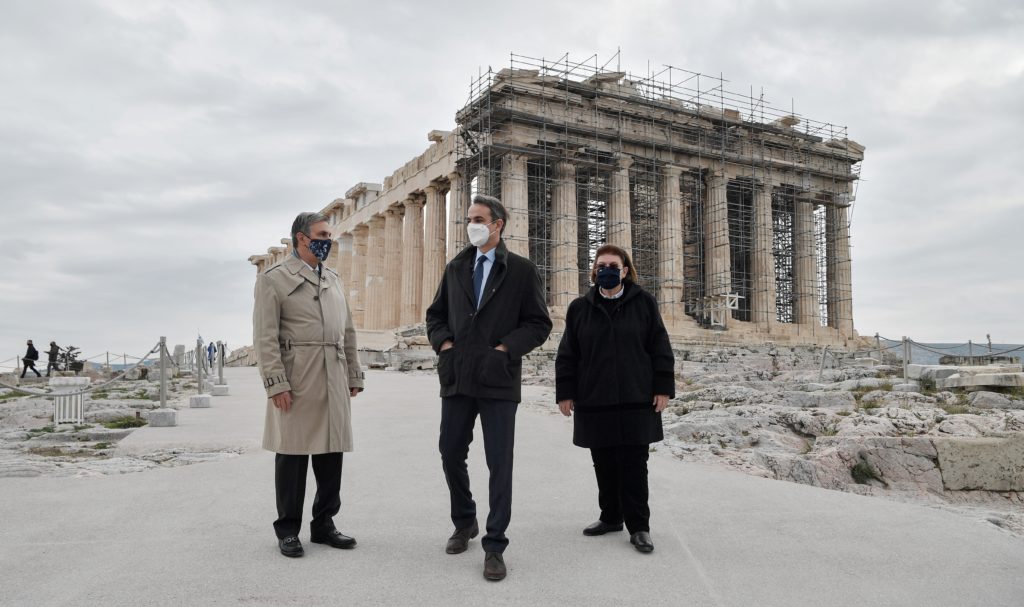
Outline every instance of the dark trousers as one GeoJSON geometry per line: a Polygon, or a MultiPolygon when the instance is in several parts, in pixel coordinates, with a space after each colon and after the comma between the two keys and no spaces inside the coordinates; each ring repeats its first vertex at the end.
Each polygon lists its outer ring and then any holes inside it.
{"type": "Polygon", "coordinates": [[[614,447],[592,448],[591,453],[598,485],[598,501],[601,512],[600,520],[609,524],[620,524],[624,522],[630,534],[642,531],[649,531],[648,480],[647,464],[649,453],[647,445],[623,445],[614,447]]]}
{"type": "Polygon", "coordinates": [[[60,372],[59,371],[59,367],[57,362],[55,361],[50,361],[47,366],[46,373],[47,376],[50,376],[51,370],[60,372]]]}
{"type": "Polygon", "coordinates": [[[36,377],[41,377],[41,375],[35,366],[35,361],[31,359],[23,359],[23,371],[20,377],[24,378],[28,370],[30,369],[38,376],[36,377]]]}
{"type": "Polygon", "coordinates": [[[489,470],[489,512],[486,523],[486,533],[480,544],[486,552],[503,552],[509,543],[505,533],[511,517],[512,479],[515,423],[518,402],[511,401],[457,396],[442,399],[442,412],[439,445],[443,468],[450,493],[452,522],[458,530],[471,526],[476,519],[476,506],[471,493],[467,462],[469,446],[472,440],[476,416],[480,416],[487,465],[489,470]]]}
{"type": "MultiPolygon", "coordinates": [[[[300,530],[305,492],[309,455],[293,455],[277,454],[275,461],[275,478],[278,518],[274,523],[274,528],[278,538],[282,539],[289,536],[297,536],[300,530]]],[[[335,529],[333,518],[340,510],[340,486],[342,473],[343,453],[312,454],[312,466],[317,488],[312,509],[311,533],[326,533],[335,529]]]]}

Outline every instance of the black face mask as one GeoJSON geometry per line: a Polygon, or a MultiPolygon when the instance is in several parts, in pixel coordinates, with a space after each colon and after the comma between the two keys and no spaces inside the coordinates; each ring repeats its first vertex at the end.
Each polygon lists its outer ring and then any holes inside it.
{"type": "Polygon", "coordinates": [[[620,270],[619,268],[608,267],[598,268],[597,277],[597,284],[604,289],[613,289],[621,283],[620,270]]]}

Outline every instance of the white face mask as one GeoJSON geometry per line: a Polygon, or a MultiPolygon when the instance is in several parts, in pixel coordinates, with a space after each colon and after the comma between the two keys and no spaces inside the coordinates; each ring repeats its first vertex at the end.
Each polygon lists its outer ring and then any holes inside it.
{"type": "Polygon", "coordinates": [[[488,226],[492,224],[479,224],[471,223],[467,225],[467,232],[470,243],[476,247],[480,247],[486,244],[490,237],[491,233],[488,226]]]}

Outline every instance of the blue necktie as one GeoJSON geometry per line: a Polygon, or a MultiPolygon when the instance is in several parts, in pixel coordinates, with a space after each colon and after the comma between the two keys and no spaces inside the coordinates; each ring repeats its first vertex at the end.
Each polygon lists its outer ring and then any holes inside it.
{"type": "Polygon", "coordinates": [[[479,308],[482,297],[483,275],[484,262],[488,259],[486,256],[481,255],[477,260],[477,261],[473,275],[474,293],[476,300],[476,307],[479,308]]]}

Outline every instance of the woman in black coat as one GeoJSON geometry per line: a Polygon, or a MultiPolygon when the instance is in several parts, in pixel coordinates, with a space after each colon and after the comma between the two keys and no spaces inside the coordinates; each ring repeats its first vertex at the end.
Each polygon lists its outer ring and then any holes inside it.
{"type": "Polygon", "coordinates": [[[675,393],[674,359],[668,336],[654,297],[639,286],[635,270],[627,252],[614,245],[606,244],[598,248],[591,274],[594,287],[570,304],[556,360],[556,399],[562,413],[568,417],[575,411],[573,443],[578,446],[590,448],[598,484],[599,520],[583,530],[584,535],[593,536],[622,530],[624,523],[630,534],[630,541],[638,551],[648,553],[654,548],[650,535],[647,472],[649,444],[663,439],[661,413],[675,393]]]}

